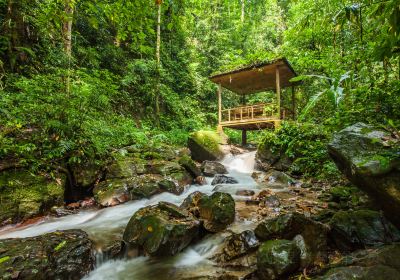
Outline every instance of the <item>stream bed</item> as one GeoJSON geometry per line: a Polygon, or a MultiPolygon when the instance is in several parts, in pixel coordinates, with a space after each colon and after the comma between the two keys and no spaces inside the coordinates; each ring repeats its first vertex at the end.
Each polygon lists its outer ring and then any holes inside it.
{"type": "Polygon", "coordinates": [[[0,239],[9,238],[19,238],[35,236],[57,230],[76,229],[81,229],[87,232],[96,245],[96,268],[84,279],[136,279],[145,280],[156,279],[160,280],[173,278],[180,279],[179,275],[187,277],[192,276],[204,276],[209,275],[221,268],[216,267],[208,258],[213,255],[229,232],[240,232],[246,229],[253,229],[255,221],[238,219],[224,232],[207,236],[197,243],[190,246],[176,256],[162,259],[152,259],[145,257],[140,257],[128,259],[112,260],[106,259],[102,253],[102,248],[114,240],[120,240],[124,229],[130,218],[138,209],[164,201],[180,205],[187,196],[196,191],[200,191],[206,194],[211,194],[216,190],[223,192],[230,193],[236,201],[243,201],[250,197],[235,195],[238,190],[253,190],[256,194],[260,191],[257,184],[251,176],[254,169],[255,152],[250,152],[238,155],[229,155],[221,161],[229,172],[228,176],[234,177],[239,183],[235,184],[211,186],[212,177],[206,177],[207,184],[202,186],[196,185],[188,186],[180,196],[169,193],[163,193],[156,195],[149,199],[145,199],[128,202],[124,204],[99,210],[89,210],[58,218],[50,217],[36,224],[17,228],[5,228],[0,231],[0,239]]]}

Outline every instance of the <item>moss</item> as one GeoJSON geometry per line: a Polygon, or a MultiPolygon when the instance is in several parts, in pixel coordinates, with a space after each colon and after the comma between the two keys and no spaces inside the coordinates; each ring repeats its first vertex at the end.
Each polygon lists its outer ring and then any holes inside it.
{"type": "Polygon", "coordinates": [[[213,153],[219,154],[221,153],[219,145],[222,141],[221,137],[217,133],[213,131],[209,131],[201,130],[202,131],[197,131],[191,134],[191,136],[194,141],[208,150],[213,153]]]}
{"type": "Polygon", "coordinates": [[[58,251],[66,245],[67,241],[65,240],[61,242],[54,248],[54,251],[58,251]]]}
{"type": "Polygon", "coordinates": [[[14,223],[27,218],[43,213],[55,205],[59,205],[63,200],[63,178],[58,182],[39,175],[34,175],[24,170],[15,170],[17,171],[2,172],[0,175],[0,180],[1,188],[0,198],[2,202],[0,210],[1,210],[0,221],[7,220],[14,223]]]}

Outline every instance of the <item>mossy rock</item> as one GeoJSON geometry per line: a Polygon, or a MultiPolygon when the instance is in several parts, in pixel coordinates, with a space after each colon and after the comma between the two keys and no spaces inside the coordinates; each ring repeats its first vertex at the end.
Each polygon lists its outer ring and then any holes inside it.
{"type": "Polygon", "coordinates": [[[109,206],[113,206],[131,200],[146,198],[148,198],[156,194],[163,192],[164,190],[160,188],[159,182],[163,180],[163,177],[161,175],[151,174],[142,175],[129,178],[119,179],[113,179],[102,182],[95,187],[93,191],[96,202],[105,207],[109,206]]]}
{"type": "Polygon", "coordinates": [[[200,217],[204,222],[204,228],[211,232],[217,232],[225,229],[234,221],[235,215],[235,202],[231,195],[226,193],[219,192],[215,192],[210,196],[203,196],[199,199],[198,204],[199,213],[200,217]]]}
{"type": "Polygon", "coordinates": [[[300,268],[300,250],[293,241],[285,240],[271,240],[261,244],[257,252],[257,274],[261,280],[270,280],[279,279],[290,274],[294,272],[300,268]]]}
{"type": "Polygon", "coordinates": [[[85,232],[81,230],[68,230],[66,231],[58,231],[35,237],[0,240],[0,271],[1,279],[80,279],[90,272],[94,266],[95,259],[92,253],[93,248],[92,243],[85,232]]]}
{"type": "Polygon", "coordinates": [[[41,175],[34,175],[25,170],[15,170],[0,173],[0,224],[14,223],[25,220],[29,218],[44,214],[54,206],[61,205],[63,202],[64,187],[65,181],[65,176],[59,174],[55,180],[41,175]]]}
{"type": "Polygon", "coordinates": [[[140,158],[134,157],[124,157],[117,159],[110,165],[107,168],[106,179],[115,179],[130,178],[142,174],[150,173],[150,166],[147,161],[140,158]]]}
{"type": "Polygon", "coordinates": [[[322,224],[314,221],[298,213],[291,213],[289,214],[284,214],[274,218],[268,218],[264,220],[256,227],[255,232],[256,236],[261,240],[280,239],[292,239],[294,238],[297,245],[301,250],[301,266],[306,267],[326,262],[327,260],[327,238],[328,228],[322,224]]]}
{"type": "Polygon", "coordinates": [[[360,210],[356,211],[339,211],[333,216],[329,224],[331,228],[330,236],[338,248],[345,251],[349,251],[374,246],[379,246],[393,242],[400,241],[400,231],[392,224],[380,213],[376,211],[366,210],[360,210]]]}
{"type": "Polygon", "coordinates": [[[201,176],[201,171],[197,166],[193,160],[187,155],[183,155],[179,160],[179,164],[182,166],[195,178],[199,176],[201,176]]]}
{"type": "Polygon", "coordinates": [[[198,131],[191,134],[188,140],[188,147],[190,150],[192,159],[199,161],[210,160],[217,160],[221,159],[224,155],[223,149],[221,147],[223,140],[217,132],[212,131],[208,131],[202,130],[203,131],[198,131]]]}
{"type": "Polygon", "coordinates": [[[139,210],[132,216],[125,229],[123,236],[123,241],[130,247],[136,247],[151,256],[171,256],[176,254],[185,248],[198,236],[200,223],[188,212],[172,204],[165,202],[160,202],[158,205],[146,207],[139,210]]]}
{"type": "Polygon", "coordinates": [[[377,248],[357,251],[344,257],[340,262],[335,264],[333,268],[332,268],[322,276],[317,278],[319,280],[355,279],[366,280],[393,280],[397,279],[400,272],[400,258],[398,257],[400,254],[400,244],[396,244],[388,245],[377,248]]]}
{"type": "Polygon", "coordinates": [[[329,153],[340,171],[354,184],[373,198],[386,214],[387,218],[400,228],[400,217],[398,214],[400,211],[400,143],[397,139],[393,138],[390,132],[362,123],[357,123],[342,130],[334,135],[333,140],[329,143],[328,148],[329,153]]]}

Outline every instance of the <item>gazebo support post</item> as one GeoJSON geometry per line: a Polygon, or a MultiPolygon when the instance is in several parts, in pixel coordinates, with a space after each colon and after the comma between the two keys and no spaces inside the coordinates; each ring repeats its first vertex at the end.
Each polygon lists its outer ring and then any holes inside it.
{"type": "Polygon", "coordinates": [[[247,144],[247,130],[243,129],[242,132],[242,146],[248,145],[247,144]]]}
{"type": "Polygon", "coordinates": [[[276,85],[277,103],[277,112],[278,118],[280,121],[281,117],[281,96],[280,81],[280,77],[279,68],[277,65],[275,69],[276,75],[276,85]]]}
{"type": "Polygon", "coordinates": [[[217,92],[218,104],[218,126],[217,128],[218,132],[222,132],[222,124],[221,126],[222,120],[222,96],[221,98],[222,92],[222,87],[219,83],[218,86],[217,92]]]}
{"type": "Polygon", "coordinates": [[[292,116],[294,121],[296,118],[296,111],[295,113],[296,105],[295,89],[295,86],[292,86],[292,116]]]}

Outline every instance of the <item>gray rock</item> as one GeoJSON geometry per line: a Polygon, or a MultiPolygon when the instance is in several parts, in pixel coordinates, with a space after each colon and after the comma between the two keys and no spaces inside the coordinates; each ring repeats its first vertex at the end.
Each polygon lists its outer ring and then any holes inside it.
{"type": "Polygon", "coordinates": [[[302,237],[297,237],[297,244],[301,250],[301,266],[306,267],[315,264],[327,261],[327,227],[320,223],[314,221],[298,213],[292,213],[290,214],[284,214],[272,219],[265,219],[256,227],[255,232],[256,236],[261,240],[268,240],[276,238],[281,239],[292,239],[299,235],[302,237]]]}
{"type": "Polygon", "coordinates": [[[202,173],[206,176],[213,176],[217,174],[226,174],[228,173],[224,165],[218,162],[214,161],[209,161],[207,160],[202,162],[201,169],[202,173]]]}
{"type": "Polygon", "coordinates": [[[378,212],[369,210],[359,210],[357,211],[339,211],[333,216],[329,224],[331,228],[330,234],[331,238],[339,249],[347,251],[350,250],[359,249],[372,246],[379,246],[385,244],[391,243],[396,241],[400,241],[400,231],[389,222],[378,212]]]}
{"type": "Polygon", "coordinates": [[[258,275],[261,280],[272,280],[282,278],[294,272],[300,268],[300,250],[293,241],[285,240],[271,240],[262,244],[259,248],[257,252],[257,261],[258,275]]]}
{"type": "Polygon", "coordinates": [[[188,212],[172,204],[165,202],[160,202],[158,205],[145,207],[137,211],[130,219],[125,229],[123,236],[123,240],[128,247],[135,247],[149,255],[156,256],[171,256],[181,251],[189,245],[191,241],[197,237],[199,232],[200,222],[188,212]]]}
{"type": "Polygon", "coordinates": [[[219,174],[217,175],[216,175],[211,184],[211,185],[224,184],[237,184],[238,182],[235,178],[219,174]]]}
{"type": "Polygon", "coordinates": [[[2,279],[80,279],[87,274],[93,269],[95,260],[92,251],[92,243],[85,232],[81,230],[68,230],[64,231],[58,231],[35,237],[0,240],[0,273],[2,279]]]}
{"type": "Polygon", "coordinates": [[[389,132],[382,129],[361,123],[357,123],[335,134],[333,140],[328,146],[328,150],[330,155],[338,167],[347,177],[351,181],[357,186],[371,196],[379,205],[383,210],[388,218],[396,225],[400,226],[400,194],[400,144],[398,140],[393,138],[389,132]]]}

